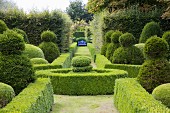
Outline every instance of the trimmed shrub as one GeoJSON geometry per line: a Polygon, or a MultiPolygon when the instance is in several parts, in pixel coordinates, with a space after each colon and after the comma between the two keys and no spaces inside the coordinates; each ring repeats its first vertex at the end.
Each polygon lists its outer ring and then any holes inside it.
{"type": "Polygon", "coordinates": [[[145,43],[138,43],[140,44],[135,44],[136,47],[140,49],[143,54],[144,47],[145,45],[145,43]]]}
{"type": "Polygon", "coordinates": [[[124,113],[169,113],[170,111],[170,109],[169,109],[162,104],[158,101],[153,98],[153,96],[148,93],[136,80],[137,79],[127,78],[123,79],[123,78],[121,79],[116,79],[115,83],[114,96],[114,103],[116,107],[119,111],[119,112],[124,113]]]}
{"type": "Polygon", "coordinates": [[[53,62],[56,58],[60,56],[60,52],[59,49],[55,43],[51,42],[42,42],[39,46],[40,50],[41,48],[43,52],[46,60],[50,63],[53,62]]]}
{"type": "Polygon", "coordinates": [[[25,55],[29,58],[31,59],[34,58],[45,58],[44,55],[43,51],[38,47],[30,44],[25,44],[25,49],[23,53],[25,55]]]}
{"type": "MultiPolygon", "coordinates": [[[[166,40],[170,48],[170,31],[168,31],[164,33],[162,37],[162,38],[166,40]]],[[[170,50],[168,50],[168,54],[167,58],[169,61],[170,57],[170,50]]]]}
{"type": "Polygon", "coordinates": [[[0,73],[1,77],[0,78],[0,82],[6,83],[7,84],[13,87],[16,94],[17,94],[29,84],[29,83],[34,81],[35,79],[34,75],[34,71],[31,63],[29,59],[23,55],[22,54],[22,53],[25,48],[25,44],[23,39],[21,35],[19,35],[15,32],[10,30],[6,30],[3,35],[2,33],[0,36],[0,46],[1,46],[0,50],[2,54],[0,56],[0,73]]]}
{"type": "Polygon", "coordinates": [[[135,44],[135,36],[134,38],[133,34],[129,33],[126,33],[122,35],[119,37],[119,42],[121,46],[125,47],[129,47],[135,44]]]}
{"type": "Polygon", "coordinates": [[[24,51],[25,47],[24,41],[22,36],[18,34],[18,33],[11,30],[8,30],[6,31],[2,34],[0,34],[0,52],[5,55],[7,55],[14,54],[19,55],[24,51]]]}
{"type": "Polygon", "coordinates": [[[48,61],[42,58],[33,58],[29,60],[33,63],[31,64],[48,64],[48,61]]]}
{"type": "Polygon", "coordinates": [[[152,21],[152,22],[147,23],[144,27],[140,36],[139,43],[145,43],[147,40],[148,39],[152,36],[157,35],[157,36],[161,36],[161,32],[160,27],[158,23],[152,21]]]}
{"type": "Polygon", "coordinates": [[[107,46],[110,44],[106,43],[102,45],[104,46],[101,47],[101,55],[105,55],[104,56],[106,55],[107,47],[107,46]]]}
{"type": "Polygon", "coordinates": [[[147,40],[147,41],[144,48],[144,53],[146,57],[149,60],[145,60],[145,61],[141,68],[137,77],[137,78],[140,83],[147,91],[152,92],[154,88],[162,84],[170,82],[170,65],[168,61],[166,59],[166,54],[168,50],[168,46],[167,42],[163,39],[154,36],[147,40]]]}
{"type": "Polygon", "coordinates": [[[88,43],[87,46],[91,54],[91,58],[92,56],[94,63],[96,59],[96,51],[94,45],[90,43],[88,43]]]}
{"type": "Polygon", "coordinates": [[[0,108],[4,107],[5,106],[15,97],[15,93],[12,87],[6,84],[2,83],[0,83],[0,108]]]}
{"type": "Polygon", "coordinates": [[[24,37],[24,39],[25,43],[29,43],[29,42],[26,32],[21,29],[17,28],[13,28],[12,30],[13,30],[24,37]]]}
{"type": "Polygon", "coordinates": [[[111,64],[111,63],[104,55],[98,54],[96,56],[96,63],[95,61],[97,68],[104,68],[106,64],[111,64]],[[102,60],[101,61],[101,59],[102,59],[102,60]]]}
{"type": "Polygon", "coordinates": [[[91,71],[93,67],[90,65],[89,66],[77,67],[73,67],[73,72],[90,72],[91,71]]]}
{"type": "Polygon", "coordinates": [[[48,31],[43,31],[41,34],[41,40],[45,42],[55,42],[57,38],[55,33],[51,31],[47,30],[48,31]]]}
{"type": "Polygon", "coordinates": [[[157,100],[160,101],[166,106],[170,108],[170,83],[166,83],[168,84],[163,84],[155,88],[152,93],[153,97],[157,100]]]}
{"type": "Polygon", "coordinates": [[[73,37],[80,38],[81,37],[85,37],[85,35],[84,31],[77,31],[73,33],[73,37]]]}
{"type": "Polygon", "coordinates": [[[55,69],[53,70],[46,70],[36,71],[37,78],[38,77],[45,77],[50,78],[53,86],[54,94],[75,95],[98,95],[113,94],[114,90],[115,79],[127,77],[127,72],[126,72],[122,70],[97,69],[93,69],[92,72],[78,73],[74,73],[70,71],[73,69],[55,69]]]}
{"type": "Polygon", "coordinates": [[[104,38],[105,38],[104,42],[107,43],[111,43],[111,36],[114,32],[115,31],[111,30],[106,33],[104,38]]]}
{"type": "Polygon", "coordinates": [[[27,88],[26,88],[19,94],[14,98],[13,99],[7,106],[2,109],[0,109],[0,113],[36,113],[49,113],[51,109],[54,102],[53,91],[51,83],[49,78],[39,78],[33,83],[29,84],[27,88]]]}
{"type": "Polygon", "coordinates": [[[2,20],[0,20],[0,34],[4,34],[2,33],[8,29],[8,28],[4,21],[2,20]]]}

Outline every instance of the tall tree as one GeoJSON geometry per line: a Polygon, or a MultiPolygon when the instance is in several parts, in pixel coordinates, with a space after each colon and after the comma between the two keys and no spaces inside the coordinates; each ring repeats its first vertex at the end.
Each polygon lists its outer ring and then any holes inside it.
{"type": "Polygon", "coordinates": [[[84,3],[80,0],[74,0],[76,1],[71,1],[69,7],[66,8],[66,11],[69,16],[70,14],[70,16],[73,21],[80,20],[85,20],[87,22],[93,19],[92,18],[93,15],[89,13],[88,12],[85,8],[85,4],[82,4],[84,3]]]}

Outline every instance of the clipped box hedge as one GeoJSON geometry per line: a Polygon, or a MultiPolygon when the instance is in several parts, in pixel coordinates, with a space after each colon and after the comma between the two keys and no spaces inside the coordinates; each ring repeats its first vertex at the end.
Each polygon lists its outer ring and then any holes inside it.
{"type": "Polygon", "coordinates": [[[131,78],[127,78],[123,79],[117,79],[115,84],[114,97],[114,103],[115,105],[118,109],[120,113],[170,113],[170,109],[169,109],[162,104],[161,103],[160,101],[155,100],[153,96],[146,91],[136,80],[137,79],[131,78]]]}
{"type": "Polygon", "coordinates": [[[38,78],[35,83],[33,83],[29,84],[27,88],[26,88],[20,93],[8,104],[4,108],[0,109],[0,113],[49,113],[52,107],[52,105],[54,101],[53,95],[53,91],[51,83],[49,78],[38,78]]]}
{"type": "Polygon", "coordinates": [[[112,69],[93,69],[93,71],[91,72],[84,72],[74,73],[70,71],[73,69],[54,69],[52,70],[37,71],[36,73],[37,77],[46,77],[51,78],[52,86],[53,84],[53,89],[55,94],[74,95],[100,95],[109,94],[113,94],[114,90],[115,79],[119,78],[123,78],[128,76],[127,72],[122,70],[112,69]]]}
{"type": "Polygon", "coordinates": [[[96,53],[94,45],[90,43],[88,43],[87,46],[90,52],[94,62],[96,60],[95,56],[96,58],[96,53]]]}
{"type": "Polygon", "coordinates": [[[136,65],[122,64],[106,64],[105,67],[107,69],[117,69],[124,70],[128,72],[128,77],[133,78],[137,77],[137,76],[139,72],[139,68],[140,70],[141,65],[136,65]]]}
{"type": "Polygon", "coordinates": [[[96,56],[96,63],[95,61],[97,68],[105,68],[106,63],[107,64],[111,64],[111,63],[104,55],[98,54],[96,56]]]}

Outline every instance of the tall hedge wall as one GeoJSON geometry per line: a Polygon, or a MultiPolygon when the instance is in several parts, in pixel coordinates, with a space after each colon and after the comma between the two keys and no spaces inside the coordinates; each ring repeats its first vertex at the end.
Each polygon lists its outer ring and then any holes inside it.
{"type": "Polygon", "coordinates": [[[38,45],[42,42],[41,40],[40,33],[46,30],[50,30],[54,32],[57,36],[57,40],[56,42],[61,50],[63,51],[67,51],[69,46],[69,40],[71,23],[72,23],[70,19],[66,14],[56,10],[57,11],[49,12],[50,11],[36,12],[37,11],[27,14],[23,13],[22,11],[14,10],[13,11],[9,11],[5,12],[0,11],[0,19],[4,20],[7,25],[10,29],[15,28],[19,28],[23,30],[27,33],[28,37],[30,43],[34,45],[38,45]]]}

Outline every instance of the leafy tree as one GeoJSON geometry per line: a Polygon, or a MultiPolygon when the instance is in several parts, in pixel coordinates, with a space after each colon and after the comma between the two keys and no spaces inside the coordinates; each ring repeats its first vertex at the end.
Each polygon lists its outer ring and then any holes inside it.
{"type": "Polygon", "coordinates": [[[69,16],[70,14],[70,16],[73,21],[80,20],[85,20],[87,22],[93,19],[92,18],[93,15],[89,13],[88,12],[85,8],[85,4],[83,4],[81,0],[74,0],[76,1],[71,1],[69,7],[66,8],[66,11],[69,16]]]}
{"type": "Polygon", "coordinates": [[[16,4],[14,2],[10,0],[0,0],[0,10],[4,10],[5,11],[9,9],[12,9],[17,8],[16,4]]]}

